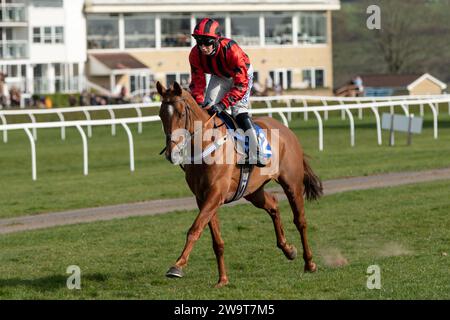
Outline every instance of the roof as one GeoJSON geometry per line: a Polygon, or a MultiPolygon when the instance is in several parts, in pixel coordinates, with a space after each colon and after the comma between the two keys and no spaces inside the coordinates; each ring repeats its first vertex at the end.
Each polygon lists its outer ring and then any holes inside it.
{"type": "Polygon", "coordinates": [[[91,56],[98,60],[101,63],[107,67],[112,70],[136,69],[148,69],[148,67],[135,58],[129,54],[125,53],[103,53],[101,54],[91,54],[91,56]]]}
{"type": "Polygon", "coordinates": [[[410,90],[411,90],[421,82],[426,79],[429,80],[437,85],[442,89],[440,90],[445,90],[447,87],[447,85],[441,81],[431,75],[427,73],[425,73],[420,77],[410,84],[408,85],[407,89],[410,90]]]}
{"type": "Polygon", "coordinates": [[[84,9],[85,13],[117,13],[140,12],[158,12],[162,13],[179,12],[187,12],[187,7],[189,12],[230,12],[273,11],[277,12],[282,11],[291,11],[314,10],[318,11],[325,10],[340,10],[340,0],[162,0],[158,1],[150,0],[86,0],[84,9]]]}
{"type": "Polygon", "coordinates": [[[420,78],[420,75],[403,75],[381,74],[372,74],[370,75],[361,75],[362,80],[365,87],[386,87],[405,88],[409,85],[420,78]]]}

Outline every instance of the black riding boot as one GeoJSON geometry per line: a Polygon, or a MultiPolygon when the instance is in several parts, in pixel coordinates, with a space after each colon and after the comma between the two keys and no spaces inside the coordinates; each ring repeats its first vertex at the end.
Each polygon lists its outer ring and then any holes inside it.
{"type": "Polygon", "coordinates": [[[263,158],[263,155],[260,149],[257,136],[256,129],[251,118],[249,117],[248,113],[241,113],[236,116],[236,121],[239,127],[244,130],[244,132],[249,138],[249,152],[246,163],[249,164],[255,164],[259,167],[263,167],[267,165],[266,164],[263,158]]]}

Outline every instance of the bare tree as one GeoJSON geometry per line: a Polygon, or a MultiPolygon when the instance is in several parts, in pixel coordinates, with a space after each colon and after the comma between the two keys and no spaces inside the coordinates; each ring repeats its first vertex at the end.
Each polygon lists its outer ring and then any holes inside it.
{"type": "Polygon", "coordinates": [[[425,48],[419,37],[421,28],[423,28],[427,18],[423,10],[427,10],[423,1],[417,0],[406,0],[395,1],[381,0],[377,2],[381,9],[381,30],[376,31],[373,43],[379,51],[390,73],[403,73],[409,71],[415,71],[420,63],[427,55],[425,48]]]}

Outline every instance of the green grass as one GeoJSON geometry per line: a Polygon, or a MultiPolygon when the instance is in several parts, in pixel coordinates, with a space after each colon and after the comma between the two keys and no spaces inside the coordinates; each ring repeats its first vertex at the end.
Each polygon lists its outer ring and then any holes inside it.
{"type": "Polygon", "coordinates": [[[225,243],[225,258],[231,285],[222,289],[212,289],[218,277],[209,231],[205,231],[195,246],[184,279],[168,279],[164,275],[169,266],[176,260],[184,244],[186,232],[196,216],[196,212],[178,212],[165,215],[76,225],[0,236],[0,299],[251,299],[450,299],[449,258],[442,253],[450,253],[450,197],[450,180],[406,186],[344,193],[325,197],[317,203],[308,203],[306,210],[309,227],[309,239],[319,270],[316,274],[304,274],[299,236],[292,222],[292,217],[286,201],[281,202],[281,209],[287,240],[299,249],[299,258],[289,262],[275,244],[275,236],[271,220],[265,212],[248,205],[220,209],[222,232],[225,243]],[[70,291],[66,287],[68,265],[78,265],[81,269],[81,290],[70,291]],[[367,290],[367,267],[377,264],[381,270],[381,290],[367,290]],[[349,261],[346,266],[335,267],[326,260],[337,251],[349,261]]]}
{"type": "MultiPolygon", "coordinates": [[[[93,136],[89,141],[89,175],[83,177],[82,140],[75,128],[67,129],[65,142],[61,140],[59,129],[38,129],[37,154],[37,181],[31,181],[31,164],[30,147],[28,139],[23,131],[12,131],[8,133],[9,140],[8,144],[0,143],[0,218],[80,208],[140,201],[163,198],[172,198],[191,195],[180,168],[170,164],[158,154],[164,145],[164,138],[160,123],[144,124],[143,135],[134,134],[135,144],[135,161],[136,171],[132,174],[129,169],[129,154],[127,137],[123,129],[118,125],[116,137],[112,137],[110,127],[93,127],[93,136]]],[[[331,118],[324,122],[324,151],[318,151],[318,133],[316,120],[310,114],[310,120],[305,122],[302,115],[296,114],[290,126],[298,136],[307,154],[312,156],[311,165],[323,180],[337,177],[367,175],[395,171],[418,170],[450,166],[450,118],[445,109],[442,109],[439,122],[439,139],[433,139],[431,117],[427,115],[423,134],[413,137],[413,146],[407,147],[405,134],[396,134],[396,147],[387,147],[388,133],[383,131],[383,146],[377,146],[375,122],[370,113],[365,113],[363,121],[355,117],[356,131],[356,147],[350,147],[350,133],[348,120],[342,121],[336,112],[331,114],[331,118]]],[[[133,133],[137,132],[136,126],[131,126],[133,133]]]]}

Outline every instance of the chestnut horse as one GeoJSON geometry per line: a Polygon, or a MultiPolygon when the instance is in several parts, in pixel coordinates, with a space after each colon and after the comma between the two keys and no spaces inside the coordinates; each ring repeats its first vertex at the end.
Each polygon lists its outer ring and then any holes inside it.
{"type": "MultiPolygon", "coordinates": [[[[267,132],[267,137],[272,147],[272,156],[268,165],[272,162],[278,161],[275,171],[254,166],[251,172],[249,183],[243,197],[258,208],[264,209],[273,220],[277,241],[277,245],[288,259],[292,260],[298,255],[295,246],[287,243],[280,218],[277,198],[264,190],[264,185],[273,179],[281,185],[289,201],[293,212],[294,222],[299,232],[303,248],[304,270],[310,272],[316,271],[316,265],[312,260],[312,253],[308,243],[303,193],[308,200],[318,199],[322,194],[322,185],[320,180],[308,165],[297,137],[291,130],[276,120],[268,117],[254,118],[255,123],[267,132]],[[272,144],[278,138],[278,147],[274,148],[272,144]]],[[[184,248],[179,258],[165,275],[169,277],[183,277],[183,268],[187,265],[189,257],[195,243],[199,238],[207,224],[212,234],[213,247],[217,261],[219,274],[219,280],[216,287],[221,287],[229,283],[224,262],[224,244],[220,232],[218,212],[219,207],[233,198],[239,183],[240,169],[236,163],[225,164],[215,163],[210,165],[203,162],[199,164],[185,164],[184,168],[186,180],[195,197],[200,212],[188,232],[184,248]]],[[[165,157],[172,163],[179,164],[179,160],[174,160],[180,139],[174,140],[172,133],[179,128],[188,131],[191,139],[196,133],[194,129],[194,121],[201,121],[204,130],[213,129],[214,125],[222,134],[226,136],[226,127],[221,125],[222,120],[211,117],[198,105],[189,92],[183,90],[176,81],[168,90],[158,81],[157,86],[158,92],[162,98],[159,115],[161,119],[166,137],[165,157]]],[[[202,148],[211,143],[211,141],[202,141],[202,148]]],[[[224,150],[223,146],[215,152],[224,150]]],[[[230,152],[237,153],[231,147],[230,152]]],[[[225,143],[233,143],[231,139],[225,143]]]]}

